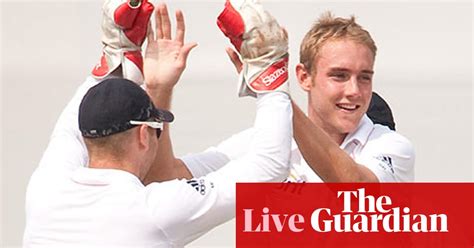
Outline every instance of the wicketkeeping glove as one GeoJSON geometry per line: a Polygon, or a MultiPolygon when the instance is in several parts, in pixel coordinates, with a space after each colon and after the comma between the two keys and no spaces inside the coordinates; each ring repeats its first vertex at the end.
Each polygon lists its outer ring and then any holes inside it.
{"type": "Polygon", "coordinates": [[[286,32],[268,12],[264,10],[258,0],[227,0],[224,9],[218,17],[217,24],[221,30],[230,40],[239,53],[243,62],[243,68],[239,76],[239,86],[238,93],[240,97],[249,95],[255,97],[257,93],[261,93],[273,91],[280,91],[288,93],[289,89],[288,80],[288,37],[286,32]]]}
{"type": "Polygon", "coordinates": [[[149,20],[154,8],[153,5],[146,0],[105,0],[103,7],[102,35],[103,53],[100,62],[93,68],[92,75],[98,79],[103,79],[121,65],[122,67],[122,76],[139,84],[143,83],[143,58],[141,52],[141,47],[146,37],[149,27],[149,20]]]}

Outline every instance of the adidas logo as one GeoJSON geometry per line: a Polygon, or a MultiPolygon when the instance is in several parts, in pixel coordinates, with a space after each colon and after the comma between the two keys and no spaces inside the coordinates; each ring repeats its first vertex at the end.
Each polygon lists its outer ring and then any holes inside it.
{"type": "Polygon", "coordinates": [[[393,174],[394,172],[392,161],[392,158],[388,156],[381,155],[375,158],[380,161],[379,166],[380,166],[385,170],[389,169],[393,174]]]}
{"type": "Polygon", "coordinates": [[[191,186],[198,192],[202,195],[205,195],[206,191],[206,188],[204,179],[200,179],[199,181],[196,179],[192,179],[187,181],[187,183],[191,186]]]}

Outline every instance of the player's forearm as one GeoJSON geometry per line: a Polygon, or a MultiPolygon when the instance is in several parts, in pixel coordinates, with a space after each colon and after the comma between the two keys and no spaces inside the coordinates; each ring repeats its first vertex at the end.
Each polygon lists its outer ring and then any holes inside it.
{"type": "MultiPolygon", "coordinates": [[[[270,181],[277,181],[287,176],[289,161],[291,144],[292,130],[292,112],[290,100],[287,94],[280,92],[269,93],[264,96],[259,96],[257,102],[257,112],[254,127],[255,131],[254,136],[250,144],[251,150],[246,158],[253,158],[257,161],[252,169],[261,171],[262,176],[266,174],[270,181]]],[[[259,181],[259,178],[254,181],[259,181]]]]}
{"type": "Polygon", "coordinates": [[[173,86],[163,85],[155,85],[153,88],[146,86],[146,90],[155,105],[156,108],[164,109],[166,110],[170,110],[173,90],[173,86]]]}
{"type": "Polygon", "coordinates": [[[367,168],[358,164],[346,153],[319,127],[312,123],[308,117],[293,102],[293,113],[294,137],[298,145],[300,152],[307,163],[318,176],[325,182],[378,182],[376,176],[367,168]]]}
{"type": "MultiPolygon", "coordinates": [[[[182,162],[175,157],[172,147],[172,143],[170,137],[169,124],[166,123],[160,137],[157,154],[154,163],[146,177],[145,181],[146,183],[163,181],[179,178],[191,178],[192,176],[182,162]]],[[[161,109],[170,110],[171,106],[172,93],[173,91],[172,87],[162,86],[151,89],[146,89],[156,107],[161,109]]]]}
{"type": "MultiPolygon", "coordinates": [[[[289,97],[284,93],[270,93],[263,99],[258,99],[256,118],[254,126],[255,131],[252,141],[246,145],[250,148],[248,153],[237,159],[233,160],[217,171],[208,175],[208,177],[222,184],[233,188],[234,183],[239,182],[275,182],[282,181],[287,177],[289,170],[289,162],[292,132],[292,111],[289,97]]],[[[227,195],[229,199],[235,197],[232,192],[225,193],[221,192],[223,195],[227,195]]]]}

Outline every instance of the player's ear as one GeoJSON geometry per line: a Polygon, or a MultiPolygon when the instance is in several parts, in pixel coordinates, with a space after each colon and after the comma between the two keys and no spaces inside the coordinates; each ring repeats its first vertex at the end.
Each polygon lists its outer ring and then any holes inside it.
{"type": "Polygon", "coordinates": [[[139,130],[138,133],[139,145],[140,149],[148,150],[150,146],[150,139],[152,138],[148,129],[148,126],[144,125],[141,125],[138,130],[139,130]]]}
{"type": "Polygon", "coordinates": [[[311,75],[310,73],[302,63],[300,63],[296,65],[296,76],[300,86],[304,91],[309,92],[311,88],[312,84],[312,80],[311,75]]]}

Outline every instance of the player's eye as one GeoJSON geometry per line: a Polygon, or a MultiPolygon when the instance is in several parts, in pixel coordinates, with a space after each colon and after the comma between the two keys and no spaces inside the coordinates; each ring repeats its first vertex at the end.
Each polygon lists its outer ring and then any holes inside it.
{"type": "Polygon", "coordinates": [[[368,74],[363,74],[359,76],[359,81],[363,83],[370,83],[372,80],[372,75],[368,74]]]}
{"type": "Polygon", "coordinates": [[[343,72],[333,72],[329,74],[329,77],[336,81],[341,82],[343,82],[349,80],[350,76],[349,73],[343,72]]]}

